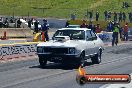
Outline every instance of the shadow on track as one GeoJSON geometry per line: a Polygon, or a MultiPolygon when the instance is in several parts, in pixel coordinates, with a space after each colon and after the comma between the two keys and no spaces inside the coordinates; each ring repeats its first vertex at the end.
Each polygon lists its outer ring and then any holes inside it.
{"type": "MultiPolygon", "coordinates": [[[[65,65],[57,63],[49,63],[43,68],[39,65],[28,67],[33,69],[34,68],[47,69],[56,69],[69,70],[77,69],[79,68],[71,65],[65,65]]],[[[85,62],[84,66],[88,66],[93,65],[91,62],[85,62]]]]}

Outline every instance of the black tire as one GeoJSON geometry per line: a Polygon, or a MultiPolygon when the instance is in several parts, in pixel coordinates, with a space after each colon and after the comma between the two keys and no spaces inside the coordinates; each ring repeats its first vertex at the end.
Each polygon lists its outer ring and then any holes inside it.
{"type": "Polygon", "coordinates": [[[102,55],[102,50],[98,50],[100,51],[92,57],[91,60],[93,64],[97,64],[101,63],[102,55]]]}
{"type": "Polygon", "coordinates": [[[48,59],[44,58],[39,57],[39,61],[40,65],[42,68],[46,66],[47,62],[47,60],[48,59]]]}
{"type": "Polygon", "coordinates": [[[85,54],[86,53],[82,52],[79,58],[77,59],[79,59],[76,64],[76,67],[78,67],[82,66],[83,68],[85,61],[85,54]]]}

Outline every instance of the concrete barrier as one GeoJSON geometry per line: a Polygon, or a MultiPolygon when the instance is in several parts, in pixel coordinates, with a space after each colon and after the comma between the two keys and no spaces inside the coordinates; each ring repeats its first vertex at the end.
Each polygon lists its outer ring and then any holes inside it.
{"type": "Polygon", "coordinates": [[[5,31],[7,35],[7,38],[28,38],[33,36],[31,29],[25,28],[0,28],[0,36],[4,36],[3,35],[5,31]]]}
{"type": "Polygon", "coordinates": [[[106,32],[102,31],[101,33],[97,33],[98,36],[105,42],[111,42],[112,40],[112,34],[114,33],[110,32],[106,32]]]}
{"type": "MultiPolygon", "coordinates": [[[[102,31],[101,33],[97,33],[98,36],[105,42],[112,42],[112,36],[113,32],[108,32],[102,31]]],[[[118,41],[120,44],[121,41],[119,33],[118,36],[118,41]]]]}
{"type": "Polygon", "coordinates": [[[36,47],[38,43],[39,42],[34,42],[28,43],[29,42],[25,43],[21,43],[11,44],[6,44],[0,45],[0,61],[5,60],[16,59],[20,59],[24,57],[24,58],[28,58],[34,56],[36,56],[37,47],[36,47]]]}

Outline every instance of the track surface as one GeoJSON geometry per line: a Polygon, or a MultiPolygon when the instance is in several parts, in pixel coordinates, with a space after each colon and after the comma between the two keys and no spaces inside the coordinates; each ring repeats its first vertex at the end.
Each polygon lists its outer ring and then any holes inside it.
{"type": "MultiPolygon", "coordinates": [[[[77,84],[75,79],[76,79],[77,70],[73,68],[67,67],[65,67],[59,64],[49,63],[48,63],[47,67],[43,69],[39,67],[38,58],[34,58],[31,60],[21,61],[4,63],[0,63],[0,88],[98,88],[104,85],[105,84],[87,84],[83,86],[81,86],[77,84]]],[[[87,72],[88,73],[101,74],[105,74],[109,73],[114,74],[128,74],[132,73],[132,44],[126,44],[124,45],[117,46],[111,47],[106,47],[103,53],[102,62],[101,64],[96,64],[92,65],[90,59],[86,64],[85,68],[87,72]]]]}

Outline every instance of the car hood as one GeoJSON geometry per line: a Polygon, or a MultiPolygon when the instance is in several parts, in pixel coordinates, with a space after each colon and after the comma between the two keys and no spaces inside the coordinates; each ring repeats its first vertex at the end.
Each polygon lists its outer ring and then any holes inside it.
{"type": "Polygon", "coordinates": [[[82,46],[82,44],[86,41],[82,40],[70,40],[63,42],[57,41],[53,41],[52,39],[52,41],[40,43],[36,46],[40,46],[51,47],[76,47],[79,46],[77,45],[82,46]]]}

